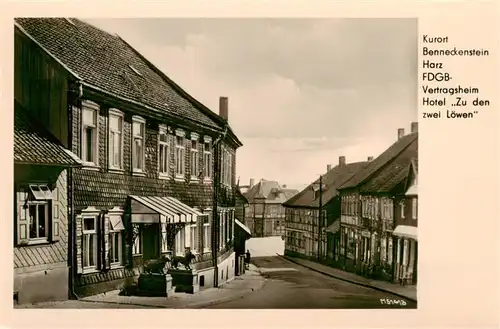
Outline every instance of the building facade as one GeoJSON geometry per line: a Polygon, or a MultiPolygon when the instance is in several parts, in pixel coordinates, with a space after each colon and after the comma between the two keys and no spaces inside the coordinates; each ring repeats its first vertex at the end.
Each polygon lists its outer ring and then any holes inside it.
{"type": "Polygon", "coordinates": [[[392,280],[398,280],[398,273],[396,273],[397,247],[393,234],[398,206],[397,196],[404,195],[411,161],[418,156],[418,128],[416,123],[412,123],[412,130],[410,134],[404,136],[404,129],[398,129],[398,140],[384,152],[356,174],[348,181],[340,187],[340,191],[342,212],[340,226],[340,248],[336,257],[343,268],[363,275],[376,276],[381,279],[392,280]]]}
{"type": "Polygon", "coordinates": [[[72,185],[71,201],[74,206],[71,252],[71,273],[75,295],[86,295],[116,289],[137,277],[145,260],[158,258],[162,255],[184,255],[188,249],[195,254],[195,265],[201,286],[209,286],[216,282],[221,283],[234,277],[234,255],[233,242],[234,230],[236,150],[242,145],[230,128],[228,122],[228,99],[221,96],[218,116],[184,91],[145,58],[118,36],[109,34],[79,20],[60,18],[23,18],[16,20],[16,58],[32,57],[32,63],[48,63],[60,76],[39,77],[34,73],[20,77],[29,85],[37,81],[43,91],[49,88],[62,109],[60,113],[53,113],[51,109],[44,109],[39,113],[48,117],[49,125],[62,112],[62,119],[54,125],[65,134],[60,138],[82,160],[83,168],[74,170],[70,181],[72,185]]]}
{"type": "Polygon", "coordinates": [[[395,212],[395,227],[393,233],[393,237],[395,249],[394,268],[394,277],[395,281],[405,280],[405,283],[417,284],[418,256],[418,164],[418,160],[414,157],[409,165],[408,176],[404,187],[399,194],[395,196],[396,211],[395,212]]]}
{"type": "Polygon", "coordinates": [[[67,299],[70,291],[68,252],[69,213],[68,200],[68,172],[79,165],[78,159],[73,155],[46,129],[45,129],[16,98],[14,113],[14,255],[14,302],[22,304],[54,300],[67,299]]]}
{"type": "Polygon", "coordinates": [[[285,232],[285,209],[281,204],[299,192],[293,189],[287,189],[286,186],[280,186],[279,182],[261,179],[257,184],[253,184],[253,179],[251,179],[249,188],[245,194],[248,204],[245,210],[245,223],[250,229],[253,237],[284,236],[285,232]]]}
{"type": "Polygon", "coordinates": [[[345,156],[340,156],[338,165],[333,168],[328,164],[327,171],[324,175],[284,203],[285,211],[285,228],[286,232],[285,247],[285,253],[292,256],[329,261],[333,260],[334,250],[337,244],[338,230],[333,229],[339,223],[341,207],[337,188],[349,179],[353,174],[366,165],[366,162],[346,163],[345,156]],[[320,219],[320,209],[323,213],[320,219]]]}

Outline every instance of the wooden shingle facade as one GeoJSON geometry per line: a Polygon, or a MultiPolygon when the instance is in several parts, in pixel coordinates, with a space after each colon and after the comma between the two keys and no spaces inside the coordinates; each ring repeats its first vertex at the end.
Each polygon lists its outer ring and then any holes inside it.
{"type": "Polygon", "coordinates": [[[67,178],[69,189],[67,200],[70,205],[67,246],[70,266],[69,281],[76,295],[87,295],[118,288],[138,275],[145,260],[156,258],[163,254],[183,255],[187,248],[196,254],[194,267],[207,285],[211,284],[214,275],[220,275],[219,283],[231,278],[234,256],[232,245],[234,226],[236,150],[242,145],[229,126],[227,119],[227,98],[221,98],[221,116],[214,113],[189,95],[128,44],[118,36],[109,34],[79,20],[60,18],[18,18],[16,22],[16,64],[19,98],[33,103],[31,96],[26,96],[26,86],[37,85],[39,94],[49,100],[50,106],[35,106],[33,111],[54,134],[58,140],[81,159],[82,168],[71,170],[67,178]],[[222,177],[217,200],[217,212],[213,212],[215,168],[219,168],[222,177]],[[212,239],[217,239],[217,260],[225,270],[225,274],[213,272],[212,239]],[[33,67],[34,63],[50,63],[53,71],[42,70],[26,72],[23,67],[33,67]],[[216,166],[215,148],[220,148],[221,167],[216,166]],[[216,220],[221,225],[214,226],[213,213],[218,213],[216,220]],[[23,64],[28,55],[34,58],[23,64]]]}

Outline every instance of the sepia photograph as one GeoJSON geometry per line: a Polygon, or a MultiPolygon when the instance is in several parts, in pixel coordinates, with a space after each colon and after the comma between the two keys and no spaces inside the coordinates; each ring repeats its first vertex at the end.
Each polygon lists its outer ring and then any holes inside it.
{"type": "Polygon", "coordinates": [[[16,17],[14,21],[14,85],[13,304],[16,309],[371,309],[417,309],[418,249],[418,18],[128,18],[16,17]]]}

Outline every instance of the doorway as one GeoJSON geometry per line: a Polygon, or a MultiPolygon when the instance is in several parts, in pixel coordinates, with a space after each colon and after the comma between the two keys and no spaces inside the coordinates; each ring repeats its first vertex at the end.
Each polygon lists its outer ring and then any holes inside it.
{"type": "Polygon", "coordinates": [[[153,224],[147,224],[142,228],[143,260],[145,261],[151,259],[158,259],[160,256],[160,234],[159,223],[153,224]]]}

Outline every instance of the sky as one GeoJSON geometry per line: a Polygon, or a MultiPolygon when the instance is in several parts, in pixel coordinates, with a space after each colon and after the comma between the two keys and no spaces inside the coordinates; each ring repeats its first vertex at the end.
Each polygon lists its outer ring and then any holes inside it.
{"type": "Polygon", "coordinates": [[[231,127],[243,144],[237,151],[236,175],[242,185],[248,184],[250,178],[274,180],[288,187],[301,189],[325,173],[327,164],[337,165],[339,156],[345,156],[347,162],[365,161],[368,156],[377,156],[397,140],[397,128],[403,128],[409,133],[411,122],[417,121],[417,19],[350,18],[301,19],[157,18],[120,19],[84,19],[93,25],[122,37],[191,95],[218,114],[219,96],[226,96],[229,100],[229,120],[231,127]]]}

